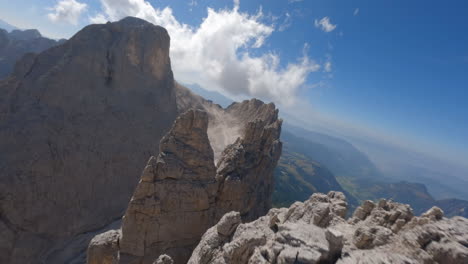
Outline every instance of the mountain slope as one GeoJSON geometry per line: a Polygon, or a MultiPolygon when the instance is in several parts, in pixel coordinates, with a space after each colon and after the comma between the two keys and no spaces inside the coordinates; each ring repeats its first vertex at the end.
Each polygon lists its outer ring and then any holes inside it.
{"type": "Polygon", "coordinates": [[[335,176],[340,177],[367,178],[371,178],[375,179],[380,177],[380,173],[372,162],[368,158],[365,154],[361,152],[348,142],[338,138],[292,126],[286,124],[284,130],[290,133],[289,134],[285,133],[284,140],[290,142],[291,146],[310,156],[311,158],[327,167],[335,176]],[[290,135],[294,135],[296,137],[291,137],[290,135]]]}
{"type": "Polygon", "coordinates": [[[303,201],[308,199],[313,193],[320,192],[323,190],[338,190],[342,191],[341,187],[329,170],[304,155],[290,150],[286,141],[281,158],[275,172],[275,192],[273,198],[274,207],[281,207],[288,206],[297,201],[303,201]]]}
{"type": "Polygon", "coordinates": [[[127,18],[115,23],[87,26],[65,43],[47,50],[37,55],[29,54],[17,63],[14,74],[0,82],[0,178],[0,232],[2,236],[0,254],[0,263],[65,263],[65,259],[55,258],[63,252],[70,250],[64,257],[76,254],[85,249],[87,244],[85,239],[73,248],[65,248],[75,236],[102,228],[121,217],[138,181],[138,176],[148,157],[158,151],[159,142],[176,117],[177,110],[173,76],[169,56],[170,39],[166,30],[136,18],[127,18]]]}
{"type": "Polygon", "coordinates": [[[441,200],[437,200],[436,205],[440,207],[444,211],[446,215],[450,217],[458,215],[458,216],[462,216],[468,218],[468,201],[457,199],[445,199],[441,200]]]}
{"type": "MultiPolygon", "coordinates": [[[[358,203],[355,198],[344,190],[331,172],[323,165],[315,161],[303,151],[303,148],[297,148],[297,145],[290,143],[301,140],[288,132],[283,130],[281,138],[284,145],[283,152],[275,172],[275,191],[273,195],[273,203],[275,207],[289,206],[296,201],[303,201],[308,199],[313,193],[322,192],[328,192],[333,190],[346,192],[350,203],[351,207],[355,207],[358,203]]],[[[308,142],[303,142],[306,147],[315,147],[308,145],[308,142]]]]}

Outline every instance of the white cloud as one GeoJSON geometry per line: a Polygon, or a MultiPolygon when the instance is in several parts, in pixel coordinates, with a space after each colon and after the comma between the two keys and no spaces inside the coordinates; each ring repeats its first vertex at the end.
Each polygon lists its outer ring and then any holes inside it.
{"type": "Polygon", "coordinates": [[[358,15],[359,11],[360,11],[359,8],[356,8],[353,13],[354,16],[358,15]]]}
{"type": "Polygon", "coordinates": [[[274,31],[273,26],[260,22],[263,15],[261,11],[254,15],[238,12],[239,2],[235,0],[233,9],[216,10],[208,8],[208,13],[200,25],[195,27],[179,22],[174,16],[171,8],[167,7],[162,9],[154,8],[149,2],[142,0],[101,0],[103,11],[103,16],[112,22],[127,16],[134,16],[139,17],[166,28],[171,36],[171,60],[175,77],[179,81],[183,83],[196,83],[207,89],[235,96],[251,96],[286,104],[290,104],[295,101],[297,92],[304,84],[310,72],[319,70],[320,66],[314,62],[305,54],[295,62],[282,67],[279,55],[272,52],[265,52],[261,55],[257,56],[252,55],[252,51],[263,46],[266,40],[274,31]]]}
{"type": "Polygon", "coordinates": [[[338,25],[333,25],[330,21],[329,17],[324,17],[320,20],[318,20],[316,19],[314,23],[315,25],[315,27],[319,28],[325,32],[330,32],[334,30],[337,26],[338,25]]]}
{"type": "Polygon", "coordinates": [[[87,4],[78,2],[74,0],[61,0],[53,7],[48,9],[52,12],[47,14],[49,19],[54,22],[66,22],[75,25],[77,25],[80,15],[87,9],[87,4]]]}
{"type": "Polygon", "coordinates": [[[324,67],[324,71],[327,72],[331,72],[332,70],[332,65],[330,61],[326,61],[328,62],[325,62],[324,67]]]}
{"type": "Polygon", "coordinates": [[[284,31],[292,25],[292,21],[291,16],[288,12],[287,14],[286,12],[285,17],[283,21],[279,27],[278,26],[278,31],[284,31]]]}
{"type": "Polygon", "coordinates": [[[91,23],[96,24],[103,24],[107,22],[108,21],[106,17],[102,14],[100,13],[94,16],[95,17],[90,17],[89,19],[91,23]]]}

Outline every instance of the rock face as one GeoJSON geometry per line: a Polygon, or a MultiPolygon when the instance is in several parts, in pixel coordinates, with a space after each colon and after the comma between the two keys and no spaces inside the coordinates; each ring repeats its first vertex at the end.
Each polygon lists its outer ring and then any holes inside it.
{"type": "Polygon", "coordinates": [[[157,154],[160,139],[167,132],[177,115],[177,106],[169,55],[170,37],[165,29],[136,18],[127,18],[118,22],[87,26],[64,44],[49,49],[37,55],[29,54],[17,63],[13,75],[0,82],[0,209],[0,263],[67,263],[73,255],[86,248],[88,241],[84,238],[75,244],[70,240],[79,235],[88,235],[109,224],[123,215],[137,183],[139,174],[149,156],[157,154]],[[65,246],[74,244],[72,250],[64,255],[65,246]]]}
{"type": "Polygon", "coordinates": [[[36,53],[41,52],[49,48],[63,43],[64,40],[57,41],[52,39],[45,38],[36,29],[24,30],[14,30],[9,33],[6,30],[0,29],[0,80],[6,77],[13,72],[16,61],[23,57],[24,54],[32,52],[36,53]]]}
{"type": "MultiPolygon", "coordinates": [[[[273,171],[281,153],[282,144],[279,140],[281,122],[278,118],[278,112],[273,104],[265,104],[260,101],[253,99],[239,103],[235,103],[226,109],[215,106],[209,106],[204,110],[192,109],[180,115],[167,135],[161,140],[159,156],[150,158],[131,200],[123,220],[119,242],[119,263],[152,263],[162,254],[167,254],[176,263],[185,263],[204,232],[213,225],[227,212],[235,210],[241,212],[234,216],[225,215],[222,224],[217,227],[221,233],[230,233],[241,219],[248,221],[255,219],[267,212],[271,205],[271,197],[273,189],[273,171]],[[229,144],[222,132],[231,128],[239,127],[239,137],[229,144]],[[228,143],[215,164],[215,144],[224,144],[228,143]],[[231,127],[219,127],[226,120],[235,120],[231,127]]],[[[100,250],[96,248],[96,244],[91,243],[88,249],[88,264],[97,258],[110,259],[117,253],[113,252],[106,256],[98,255],[110,247],[100,250]]],[[[93,240],[100,240],[98,236],[93,240]]]]}
{"type": "Polygon", "coordinates": [[[142,263],[152,263],[161,253],[166,253],[176,260],[184,255],[190,255],[190,246],[196,244],[203,232],[211,226],[215,208],[214,206],[217,189],[215,177],[216,170],[213,160],[213,155],[207,135],[208,117],[205,112],[197,111],[189,111],[176,119],[173,129],[160,141],[160,155],[156,157],[151,157],[144,171],[123,219],[122,230],[122,236],[120,240],[120,263],[132,263],[133,260],[143,258],[142,263]]]}
{"type": "Polygon", "coordinates": [[[318,263],[370,263],[468,263],[468,219],[462,217],[444,218],[441,209],[434,207],[419,217],[413,216],[412,210],[408,205],[382,200],[377,204],[367,201],[354,212],[353,217],[348,220],[344,219],[347,204],[344,195],[338,192],[330,192],[326,195],[315,193],[304,203],[296,202],[289,208],[271,209],[267,215],[249,223],[241,223],[241,219],[234,217],[239,214],[232,211],[206,232],[190,258],[189,263],[318,263]],[[226,230],[226,222],[230,228],[226,230]]]}

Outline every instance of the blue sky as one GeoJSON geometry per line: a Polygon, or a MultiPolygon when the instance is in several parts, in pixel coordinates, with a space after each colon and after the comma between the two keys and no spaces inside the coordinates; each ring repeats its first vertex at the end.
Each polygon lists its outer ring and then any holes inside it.
{"type": "MultiPolygon", "coordinates": [[[[320,0],[242,1],[234,11],[235,2],[225,0],[199,1],[137,1],[141,5],[128,7],[128,0],[107,1],[115,4],[110,11],[103,8],[106,1],[93,0],[65,0],[86,5],[78,14],[59,13],[53,9],[60,1],[0,0],[0,18],[21,28],[37,28],[46,35],[54,38],[69,37],[102,13],[102,19],[114,20],[124,15],[138,15],[147,18],[154,15],[141,12],[149,7],[160,11],[169,6],[172,17],[196,31],[208,16],[207,7],[211,7],[216,13],[211,24],[205,26],[215,28],[217,24],[227,28],[233,25],[219,23],[233,18],[233,23],[242,23],[244,32],[252,32],[239,44],[232,47],[233,53],[227,52],[225,63],[236,67],[224,69],[233,74],[202,76],[192,68],[177,65],[177,56],[172,60],[175,65],[175,77],[186,81],[192,78],[208,89],[219,91],[234,98],[254,96],[282,104],[293,113],[294,107],[305,105],[308,110],[301,114],[306,119],[309,110],[341,124],[349,124],[384,138],[391,138],[403,145],[409,144],[425,153],[434,153],[467,165],[468,149],[468,2],[463,0],[437,1],[404,0],[384,1],[369,0],[355,1],[320,0]],[[245,79],[252,87],[245,89],[228,85],[244,74],[237,72],[242,70],[255,71],[245,79]],[[255,66],[261,63],[274,63],[278,59],[277,67],[264,68],[255,66]],[[266,80],[259,84],[251,84],[255,74],[266,80]],[[268,88],[270,76],[279,85],[268,88]],[[266,54],[273,55],[271,59],[254,60],[266,54]],[[244,14],[244,18],[232,15],[233,11],[244,14]],[[287,76],[297,76],[289,85],[287,76]],[[263,42],[255,47],[254,42],[263,38],[263,42]],[[300,69],[288,69],[288,64],[292,64],[300,69]],[[54,17],[49,14],[63,15],[54,17]],[[247,51],[248,57],[242,58],[247,51]]],[[[195,33],[188,33],[174,26],[174,35],[172,44],[179,39],[199,39],[195,33]]],[[[219,46],[229,45],[230,29],[225,31],[219,46]]],[[[176,47],[172,53],[177,54],[187,52],[176,47]]],[[[224,62],[211,58],[199,57],[210,62],[224,62]]],[[[206,44],[220,38],[205,37],[206,44]]],[[[243,36],[241,32],[234,32],[231,36],[243,36]]],[[[158,21],[164,15],[156,12],[158,21]]],[[[187,58],[180,54],[180,62],[187,58]]]]}

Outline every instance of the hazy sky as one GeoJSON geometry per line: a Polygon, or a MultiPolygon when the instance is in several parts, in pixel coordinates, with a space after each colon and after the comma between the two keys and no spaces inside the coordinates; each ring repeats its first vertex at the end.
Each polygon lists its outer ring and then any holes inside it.
{"type": "Polygon", "coordinates": [[[185,82],[195,82],[207,89],[216,90],[235,98],[253,96],[278,103],[291,112],[295,109],[302,119],[308,119],[309,112],[345,126],[420,149],[426,153],[434,153],[462,163],[468,160],[468,1],[460,0],[441,1],[399,0],[388,1],[290,0],[274,1],[268,0],[230,1],[224,0],[196,1],[92,0],[14,0],[0,0],[0,18],[20,28],[37,28],[46,36],[57,38],[68,38],[90,22],[99,23],[116,20],[128,15],[137,16],[166,27],[171,35],[171,56],[176,79],[185,82]]]}

